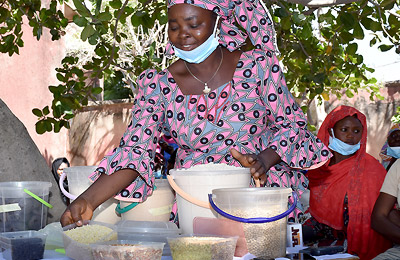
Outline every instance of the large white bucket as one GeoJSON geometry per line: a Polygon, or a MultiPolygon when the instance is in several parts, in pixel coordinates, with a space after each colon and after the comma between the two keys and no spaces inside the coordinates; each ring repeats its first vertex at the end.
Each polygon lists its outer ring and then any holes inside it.
{"type": "MultiPolygon", "coordinates": [[[[72,167],[64,168],[59,184],[61,189],[65,196],[73,200],[87,189],[92,183],[88,177],[94,172],[97,166],[76,166],[72,167]],[[69,193],[65,191],[62,184],[65,177],[67,177],[68,183],[69,193]]],[[[118,203],[118,200],[111,198],[98,207],[93,213],[92,221],[104,222],[110,224],[114,224],[122,219],[115,213],[115,209],[118,203]]]]}
{"type": "Polygon", "coordinates": [[[170,176],[167,177],[170,183],[177,193],[177,200],[179,224],[183,234],[189,234],[193,233],[193,219],[196,217],[207,217],[216,218],[217,214],[212,210],[208,202],[208,194],[211,194],[213,189],[226,188],[245,188],[250,186],[251,176],[249,168],[231,167],[227,170],[221,170],[216,167],[206,171],[190,171],[190,169],[182,171],[170,170],[170,176]],[[197,204],[196,200],[201,202],[197,204]]]}
{"type": "MultiPolygon", "coordinates": [[[[174,201],[174,193],[171,187],[166,179],[156,179],[155,182],[156,189],[154,190],[152,195],[147,198],[144,202],[138,204],[134,207],[128,211],[121,213],[122,220],[145,221],[161,221],[165,222],[169,221],[172,208],[174,201]]],[[[120,201],[120,206],[122,209],[129,206],[131,202],[120,201]]]]}

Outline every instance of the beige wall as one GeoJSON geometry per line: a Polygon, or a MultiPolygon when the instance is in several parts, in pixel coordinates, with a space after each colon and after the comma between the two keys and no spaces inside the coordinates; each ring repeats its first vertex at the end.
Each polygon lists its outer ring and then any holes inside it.
{"type": "Polygon", "coordinates": [[[131,110],[132,104],[130,100],[120,100],[116,101],[103,101],[96,104],[92,102],[80,112],[72,120],[69,135],[70,144],[69,145],[68,156],[72,165],[78,166],[97,165],[103,157],[115,147],[119,145],[119,142],[129,123],[131,118],[131,110]]]}
{"type": "Polygon", "coordinates": [[[314,124],[319,126],[327,114],[339,105],[346,105],[355,107],[361,112],[366,115],[368,132],[367,147],[367,152],[379,160],[380,160],[379,153],[386,140],[388,132],[392,126],[391,117],[395,114],[397,106],[400,106],[400,82],[393,82],[385,84],[385,87],[380,90],[380,94],[384,97],[384,100],[380,100],[376,99],[372,102],[369,98],[369,94],[365,91],[361,91],[353,98],[342,97],[339,101],[336,96],[330,96],[330,100],[324,102],[324,106],[322,110],[318,110],[318,116],[315,116],[315,111],[309,116],[309,120],[314,124]]]}
{"type": "Polygon", "coordinates": [[[0,54],[0,97],[6,104],[14,114],[24,125],[49,165],[54,158],[66,156],[67,148],[67,131],[65,130],[58,134],[52,133],[46,133],[42,135],[38,135],[35,130],[35,124],[38,118],[31,112],[33,108],[42,108],[47,105],[51,106],[52,94],[48,91],[48,86],[57,84],[55,68],[59,66],[64,55],[64,44],[63,40],[55,41],[51,40],[50,34],[46,29],[39,42],[32,34],[32,29],[25,23],[23,26],[23,33],[24,47],[20,48],[20,55],[15,54],[11,57],[6,54],[0,54]]]}

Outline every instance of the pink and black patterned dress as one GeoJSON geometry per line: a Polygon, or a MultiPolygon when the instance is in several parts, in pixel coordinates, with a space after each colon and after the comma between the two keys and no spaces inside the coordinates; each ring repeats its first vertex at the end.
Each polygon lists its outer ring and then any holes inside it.
{"type": "MultiPolygon", "coordinates": [[[[229,149],[233,147],[242,153],[257,154],[268,148],[274,149],[280,156],[283,162],[272,167],[268,173],[267,186],[281,186],[290,187],[300,195],[309,183],[300,170],[309,168],[326,161],[330,157],[330,153],[323,143],[306,129],[306,119],[287,87],[275,53],[256,50],[242,53],[231,81],[206,94],[196,95],[183,95],[173,77],[167,69],[158,73],[154,70],[147,70],[142,73],[137,81],[139,88],[132,110],[132,120],[120,142],[120,145],[104,158],[91,178],[94,182],[101,173],[112,174],[121,169],[130,168],[139,172],[141,176],[125,189],[116,195],[117,199],[135,202],[141,202],[152,193],[154,178],[153,174],[155,150],[161,134],[170,135],[179,146],[176,159],[175,168],[187,168],[195,165],[213,162],[241,166],[230,154],[229,149]]],[[[302,212],[302,205],[298,202],[295,218],[299,217],[302,212]]]]}

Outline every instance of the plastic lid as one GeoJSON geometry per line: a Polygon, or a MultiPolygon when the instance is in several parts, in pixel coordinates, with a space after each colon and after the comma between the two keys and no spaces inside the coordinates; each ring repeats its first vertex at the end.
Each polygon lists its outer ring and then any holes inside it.
{"type": "Polygon", "coordinates": [[[50,182],[34,181],[23,181],[19,182],[0,182],[0,196],[5,197],[15,198],[26,197],[31,197],[25,191],[24,193],[24,189],[26,189],[30,191],[36,195],[41,197],[49,194],[49,190],[52,185],[52,183],[50,182]]]}
{"type": "Polygon", "coordinates": [[[233,194],[238,194],[242,193],[260,195],[266,195],[271,194],[278,195],[288,195],[288,196],[292,193],[292,189],[291,188],[277,187],[264,187],[262,188],[229,188],[213,189],[212,192],[214,194],[226,195],[233,194]]]}
{"type": "Polygon", "coordinates": [[[203,167],[195,167],[199,165],[193,166],[196,168],[180,169],[171,169],[169,173],[173,176],[192,175],[217,175],[238,174],[250,174],[250,168],[232,166],[228,165],[215,164],[209,165],[205,164],[200,166],[204,166],[203,167]]]}
{"type": "Polygon", "coordinates": [[[28,188],[26,189],[35,188],[49,188],[53,185],[52,184],[51,182],[33,181],[23,181],[19,182],[0,182],[0,189],[12,190],[17,189],[21,189],[28,188]]]}
{"type": "Polygon", "coordinates": [[[39,238],[43,240],[45,240],[47,236],[47,235],[37,231],[31,230],[27,231],[22,231],[10,232],[6,232],[0,233],[0,241],[7,243],[11,243],[11,240],[15,240],[31,238],[39,238]]]}
{"type": "Polygon", "coordinates": [[[163,234],[178,234],[181,232],[175,224],[171,222],[151,221],[138,221],[126,220],[122,220],[116,223],[118,233],[139,233],[158,234],[162,233],[163,234]]]}

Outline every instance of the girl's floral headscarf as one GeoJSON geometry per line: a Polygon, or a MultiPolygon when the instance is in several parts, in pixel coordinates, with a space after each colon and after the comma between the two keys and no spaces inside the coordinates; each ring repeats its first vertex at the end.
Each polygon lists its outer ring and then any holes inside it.
{"type": "MultiPolygon", "coordinates": [[[[382,159],[382,164],[385,168],[386,169],[392,158],[391,156],[387,155],[387,149],[389,145],[388,144],[387,139],[386,139],[385,143],[382,148],[380,154],[379,154],[382,159]]],[[[387,137],[393,132],[397,130],[400,130],[400,123],[393,125],[392,127],[388,133],[387,137]]]]}
{"type": "MultiPolygon", "coordinates": [[[[194,5],[214,12],[219,15],[222,21],[220,31],[220,43],[231,51],[236,50],[245,43],[247,37],[249,37],[255,48],[277,53],[279,52],[276,43],[276,35],[271,17],[268,11],[263,4],[261,0],[238,0],[234,1],[228,0],[167,0],[168,8],[176,4],[180,4],[184,3],[194,5]],[[235,22],[245,29],[245,32],[236,27],[235,22]]],[[[170,55],[174,54],[172,45],[169,41],[166,48],[166,54],[170,55]]]]}

